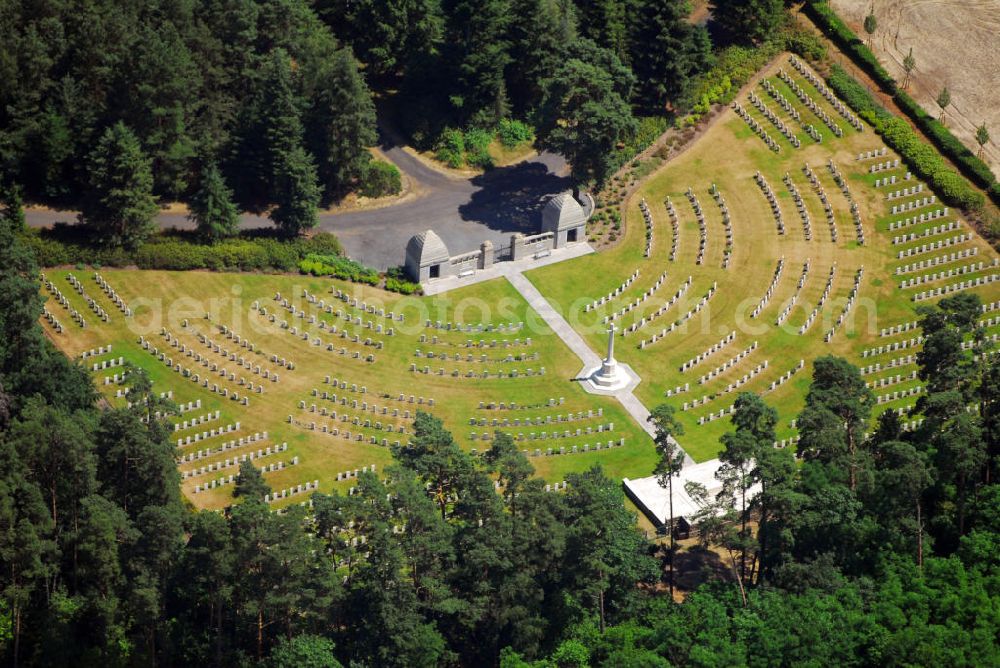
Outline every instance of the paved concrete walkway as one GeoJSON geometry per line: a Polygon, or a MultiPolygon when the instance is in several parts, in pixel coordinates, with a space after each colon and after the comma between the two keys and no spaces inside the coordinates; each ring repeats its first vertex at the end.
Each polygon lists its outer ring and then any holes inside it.
{"type": "MultiPolygon", "coordinates": [[[[547,324],[560,338],[582,361],[584,373],[595,370],[600,366],[602,359],[552,306],[530,281],[518,270],[505,275],[510,282],[547,324]]],[[[634,394],[631,388],[611,393],[646,433],[653,437],[655,433],[653,427],[648,421],[650,412],[634,394]]],[[[693,465],[695,461],[684,451],[684,466],[693,465]]]]}

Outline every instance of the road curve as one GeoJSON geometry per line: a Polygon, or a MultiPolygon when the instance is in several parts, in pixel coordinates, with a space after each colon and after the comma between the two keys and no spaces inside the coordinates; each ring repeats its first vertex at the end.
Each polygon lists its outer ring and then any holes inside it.
{"type": "MultiPolygon", "coordinates": [[[[559,155],[544,153],[514,165],[496,168],[480,176],[461,178],[435,169],[396,145],[381,146],[384,154],[410,179],[416,195],[393,205],[375,209],[320,214],[317,228],[337,234],[350,258],[381,270],[403,263],[405,244],[411,236],[427,229],[434,229],[443,239],[453,254],[474,250],[486,239],[505,244],[513,232],[533,233],[539,229],[541,207],[548,197],[571,187],[565,162],[559,155]]],[[[46,227],[60,222],[75,223],[77,212],[28,209],[25,213],[28,224],[35,227],[46,227]]],[[[192,225],[183,214],[163,212],[157,216],[157,223],[163,228],[189,229],[192,225]]],[[[241,228],[270,227],[271,222],[264,216],[249,213],[241,215],[241,228]]]]}

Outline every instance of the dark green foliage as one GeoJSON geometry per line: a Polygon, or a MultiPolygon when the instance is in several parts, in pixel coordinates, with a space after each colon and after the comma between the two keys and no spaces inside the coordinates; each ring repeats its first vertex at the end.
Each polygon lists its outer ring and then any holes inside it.
{"type": "Polygon", "coordinates": [[[191,198],[189,216],[196,224],[199,234],[208,240],[215,241],[234,236],[239,230],[239,214],[232,200],[232,193],[225,183],[222,174],[214,165],[210,165],[203,171],[198,189],[191,198]]]}
{"type": "Polygon", "coordinates": [[[637,95],[645,107],[654,112],[663,113],[668,103],[682,98],[690,84],[690,80],[709,68],[713,60],[707,31],[702,27],[694,26],[686,20],[691,7],[685,0],[644,0],[634,9],[635,15],[630,21],[631,65],[637,80],[637,95]]]}
{"type": "Polygon", "coordinates": [[[783,25],[787,17],[782,0],[711,0],[713,18],[732,40],[743,43],[761,43],[773,37],[783,25]]]}
{"type": "Polygon", "coordinates": [[[601,185],[614,170],[614,149],[636,132],[636,122],[626,101],[630,97],[634,80],[630,73],[611,52],[584,43],[543,85],[544,95],[538,114],[538,145],[564,154],[571,164],[574,178],[580,184],[595,182],[601,185]]]}
{"type": "Polygon", "coordinates": [[[275,170],[274,196],[275,204],[269,215],[279,229],[287,236],[295,237],[317,225],[317,210],[322,192],[317,179],[316,167],[310,155],[297,146],[281,156],[275,170]]]}
{"type": "Polygon", "coordinates": [[[498,126],[498,137],[502,145],[508,148],[512,148],[524,142],[529,142],[534,140],[534,133],[529,125],[523,122],[515,119],[506,118],[501,120],[498,126]]]}
{"type": "Polygon", "coordinates": [[[299,263],[298,267],[301,272],[317,276],[332,276],[337,278],[374,285],[378,283],[379,277],[377,272],[345,257],[314,254],[309,254],[299,263]]]}
{"type": "MultiPolygon", "coordinates": [[[[342,197],[361,176],[376,134],[371,94],[349,49],[344,49],[305,0],[171,3],[152,0],[124,4],[110,0],[56,1],[39,8],[36,3],[18,0],[4,5],[0,68],[0,170],[23,183],[31,200],[53,201],[69,208],[84,207],[88,217],[119,227],[104,231],[109,241],[126,241],[122,220],[143,220],[149,205],[133,194],[131,205],[91,191],[107,177],[99,171],[114,166],[89,163],[105,132],[120,122],[130,129],[137,143],[118,159],[149,163],[148,170],[137,170],[126,190],[151,191],[165,200],[187,200],[197,191],[202,163],[219,163],[233,188],[240,206],[260,210],[270,205],[276,155],[300,146],[313,156],[326,198],[342,197]]],[[[410,7],[409,1],[393,7],[377,1],[367,6],[386,22],[360,22],[355,28],[385,49],[398,48],[405,59],[416,59],[435,39],[436,3],[410,7]],[[379,41],[379,32],[395,20],[395,31],[413,33],[402,40],[379,41]]]]}
{"type": "Polygon", "coordinates": [[[89,158],[89,189],[83,203],[81,218],[105,245],[135,249],[153,230],[153,219],[158,209],[152,192],[153,180],[150,162],[144,154],[135,136],[121,121],[105,131],[89,158]]]}
{"type": "Polygon", "coordinates": [[[360,194],[369,197],[379,197],[399,194],[402,189],[401,173],[394,164],[380,160],[372,160],[365,169],[361,180],[360,194]]]}

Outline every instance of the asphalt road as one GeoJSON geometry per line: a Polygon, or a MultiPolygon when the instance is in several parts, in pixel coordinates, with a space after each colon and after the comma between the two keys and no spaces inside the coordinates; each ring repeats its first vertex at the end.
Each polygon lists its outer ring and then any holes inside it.
{"type": "MultiPolygon", "coordinates": [[[[403,263],[405,245],[412,235],[433,228],[444,240],[452,254],[475,250],[487,238],[497,245],[506,245],[512,232],[533,233],[540,229],[540,210],[549,197],[571,187],[565,161],[558,155],[545,153],[519,164],[494,169],[484,175],[466,179],[436,171],[397,146],[383,146],[382,150],[411,180],[415,195],[397,204],[377,209],[320,215],[317,228],[337,234],[348,255],[359,262],[382,270],[403,263]]],[[[77,213],[66,211],[26,210],[26,219],[30,226],[49,226],[59,222],[74,223],[77,213]]],[[[191,224],[183,214],[161,213],[156,220],[162,228],[190,228],[191,224]]],[[[242,228],[271,227],[267,217],[245,213],[241,221],[242,228]]]]}

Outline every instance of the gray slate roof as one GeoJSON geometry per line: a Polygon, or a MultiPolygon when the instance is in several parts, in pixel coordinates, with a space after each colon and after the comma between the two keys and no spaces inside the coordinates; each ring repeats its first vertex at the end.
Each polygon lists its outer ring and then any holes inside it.
{"type": "Polygon", "coordinates": [[[406,248],[407,258],[412,258],[420,267],[448,261],[450,257],[450,253],[441,238],[432,229],[411,237],[406,248]]]}
{"type": "Polygon", "coordinates": [[[583,208],[573,197],[571,192],[565,192],[552,197],[546,204],[542,213],[542,229],[546,232],[556,232],[581,226],[587,221],[583,208]]]}

